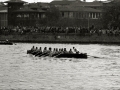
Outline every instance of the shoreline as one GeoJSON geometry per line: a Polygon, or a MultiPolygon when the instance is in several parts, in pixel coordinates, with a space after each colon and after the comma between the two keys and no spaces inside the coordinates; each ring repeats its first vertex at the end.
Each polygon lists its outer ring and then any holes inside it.
{"type": "Polygon", "coordinates": [[[120,44],[120,42],[82,42],[76,41],[78,42],[74,41],[68,41],[70,42],[66,41],[15,41],[17,40],[13,41],[11,39],[11,42],[16,43],[40,43],[53,44],[109,44],[113,45],[116,44],[120,44]]]}
{"type": "Polygon", "coordinates": [[[103,35],[99,36],[95,34],[96,35],[86,36],[81,36],[78,34],[71,34],[67,35],[63,34],[56,35],[50,34],[30,34],[32,35],[26,34],[28,35],[0,35],[0,41],[8,39],[10,41],[14,43],[55,43],[53,44],[57,43],[72,44],[120,44],[120,36],[111,36],[103,35]]]}

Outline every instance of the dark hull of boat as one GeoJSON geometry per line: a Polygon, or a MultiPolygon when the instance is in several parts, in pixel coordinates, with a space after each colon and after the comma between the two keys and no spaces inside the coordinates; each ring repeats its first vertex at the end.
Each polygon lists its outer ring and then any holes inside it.
{"type": "Polygon", "coordinates": [[[0,42],[0,45],[13,45],[13,43],[9,42],[10,43],[4,42],[0,42]]]}
{"type": "Polygon", "coordinates": [[[55,56],[58,58],[83,58],[87,59],[87,54],[82,53],[80,54],[62,54],[55,56]]]}

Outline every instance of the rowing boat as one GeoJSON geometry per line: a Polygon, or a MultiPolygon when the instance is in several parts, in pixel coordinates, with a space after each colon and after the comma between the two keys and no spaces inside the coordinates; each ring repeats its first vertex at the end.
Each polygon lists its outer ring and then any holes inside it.
{"type": "Polygon", "coordinates": [[[36,52],[29,50],[27,50],[27,54],[30,54],[41,57],[43,56],[46,57],[46,56],[60,58],[82,58],[87,59],[88,55],[87,57],[87,53],[82,53],[78,54],[72,53],[74,54],[64,53],[55,54],[51,56],[47,53],[42,53],[36,52]]]}
{"type": "Polygon", "coordinates": [[[12,42],[4,41],[0,41],[0,45],[13,45],[13,43],[12,42]]]}

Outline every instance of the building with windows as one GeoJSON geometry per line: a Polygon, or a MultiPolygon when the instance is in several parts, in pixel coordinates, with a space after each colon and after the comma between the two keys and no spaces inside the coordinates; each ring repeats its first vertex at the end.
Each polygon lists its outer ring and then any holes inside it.
{"type": "MultiPolygon", "coordinates": [[[[109,4],[110,2],[114,2],[109,0],[106,2],[98,1],[96,0],[92,2],[87,2],[84,0],[83,1],[79,0],[60,0],[62,1],[55,0],[49,3],[43,3],[39,2],[35,3],[28,3],[21,0],[10,0],[3,3],[7,3],[7,6],[3,4],[0,4],[0,26],[18,26],[16,25],[25,26],[35,26],[40,23],[39,21],[44,18],[46,17],[46,12],[50,10],[50,6],[54,6],[58,8],[60,12],[61,17],[62,19],[67,18],[71,18],[77,20],[79,20],[80,24],[78,25],[82,26],[95,25],[97,27],[101,25],[102,25],[101,20],[103,12],[104,12],[103,9],[104,6],[109,4]]],[[[119,0],[115,0],[113,1],[117,1],[119,0]]]]}
{"type": "Polygon", "coordinates": [[[8,13],[7,15],[7,10],[0,10],[0,27],[6,27],[8,24],[7,19],[8,21],[7,17],[8,13]]]}
{"type": "Polygon", "coordinates": [[[8,20],[7,15],[8,17],[7,7],[5,7],[5,6],[1,1],[0,6],[0,27],[6,27],[8,24],[8,20]]]}
{"type": "Polygon", "coordinates": [[[70,0],[63,0],[59,1],[55,1],[51,2],[51,4],[59,8],[61,15],[62,18],[69,18],[76,19],[80,21],[80,26],[88,26],[88,24],[90,25],[94,25],[98,27],[98,26],[102,25],[101,21],[100,20],[102,17],[103,10],[102,10],[104,3],[100,1],[89,2],[85,2],[85,0],[82,1],[78,0],[68,1],[70,0]],[[62,4],[65,3],[67,4],[62,4]]]}
{"type": "Polygon", "coordinates": [[[11,26],[19,26],[17,25],[22,26],[34,26],[38,23],[40,19],[45,17],[45,13],[47,9],[46,8],[48,7],[41,7],[41,4],[39,3],[40,4],[36,3],[28,4],[28,3],[21,0],[10,0],[3,3],[7,3],[8,10],[7,8],[8,16],[7,14],[8,18],[7,16],[8,20],[8,25],[11,26]]]}

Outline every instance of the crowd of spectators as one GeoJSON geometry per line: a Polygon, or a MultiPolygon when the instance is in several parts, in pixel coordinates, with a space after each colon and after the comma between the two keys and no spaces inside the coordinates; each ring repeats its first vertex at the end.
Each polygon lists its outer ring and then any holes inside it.
{"type": "Polygon", "coordinates": [[[119,28],[113,29],[100,29],[92,28],[78,27],[54,27],[56,26],[51,27],[47,26],[35,27],[21,27],[17,26],[15,27],[1,27],[0,31],[0,35],[16,34],[22,34],[20,35],[25,34],[34,34],[32,33],[41,34],[54,34],[56,33],[61,34],[59,33],[63,34],[61,33],[66,34],[76,34],[85,35],[83,36],[87,35],[91,35],[95,34],[99,35],[99,36],[104,34],[109,35],[113,35],[117,36],[120,35],[120,31],[119,28]]]}

